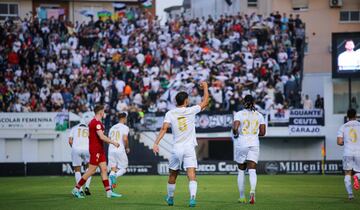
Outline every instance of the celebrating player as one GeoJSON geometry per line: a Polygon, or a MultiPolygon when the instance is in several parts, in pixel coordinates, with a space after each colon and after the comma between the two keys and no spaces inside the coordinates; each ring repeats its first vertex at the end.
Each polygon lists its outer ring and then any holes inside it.
{"type": "Polygon", "coordinates": [[[169,177],[167,187],[167,194],[166,201],[169,206],[174,205],[174,194],[176,183],[176,179],[180,170],[182,165],[186,169],[189,182],[190,199],[189,206],[194,208],[196,205],[196,197],[197,187],[196,174],[197,162],[195,148],[197,145],[195,129],[195,115],[206,108],[208,104],[209,95],[208,90],[208,85],[205,81],[200,84],[204,91],[204,96],[202,102],[198,105],[187,107],[189,103],[188,93],[184,92],[179,92],[176,96],[177,108],[174,109],[167,112],[161,129],[157,138],[153,146],[153,151],[155,154],[159,152],[159,144],[161,140],[170,126],[171,125],[174,140],[173,149],[169,162],[169,177]]]}
{"type": "Polygon", "coordinates": [[[122,196],[111,191],[107,174],[106,158],[104,149],[103,142],[105,142],[109,144],[113,144],[115,147],[119,147],[119,143],[111,140],[104,134],[104,127],[101,121],[105,114],[103,105],[98,105],[94,107],[95,116],[89,124],[89,142],[90,164],[88,170],[82,177],[72,191],[72,194],[77,198],[84,198],[79,192],[80,188],[85,184],[86,180],[96,172],[96,168],[100,166],[102,181],[108,198],[113,197],[120,197],[122,196]]]}
{"type": "MultiPolygon", "coordinates": [[[[81,172],[80,172],[83,161],[86,164],[88,169],[89,157],[89,130],[87,125],[89,121],[89,118],[85,116],[84,119],[81,120],[80,124],[77,125],[73,127],[70,133],[69,139],[69,143],[72,149],[71,155],[72,157],[72,163],[75,173],[75,178],[77,184],[80,181],[81,177],[81,172]]],[[[84,194],[89,195],[91,195],[89,188],[91,180],[91,176],[87,179],[85,187],[85,194],[82,188],[80,188],[80,193],[83,197],[84,194]]]]}
{"type": "Polygon", "coordinates": [[[235,155],[234,159],[238,164],[238,188],[240,193],[240,197],[238,201],[241,203],[246,203],[245,194],[244,195],[245,187],[245,170],[248,169],[249,174],[250,188],[251,186],[250,195],[250,204],[255,204],[255,193],[257,181],[256,166],[258,161],[259,155],[259,136],[264,136],[266,132],[266,128],[265,121],[263,115],[256,111],[254,104],[254,98],[250,95],[246,95],[244,99],[244,108],[246,109],[240,111],[235,114],[234,119],[232,132],[233,132],[234,143],[235,151],[235,155]]]}
{"type": "Polygon", "coordinates": [[[357,191],[359,188],[359,184],[358,179],[360,176],[360,141],[359,137],[360,133],[360,123],[356,119],[356,109],[349,109],[347,112],[347,116],[349,121],[341,126],[338,131],[337,138],[337,145],[344,146],[343,159],[343,169],[345,172],[345,176],[344,181],[346,190],[348,194],[348,199],[351,200],[354,198],[351,184],[351,180],[352,170],[356,174],[353,176],[354,182],[354,187],[357,191]]]}
{"type": "Polygon", "coordinates": [[[112,145],[109,145],[108,155],[109,165],[111,167],[111,171],[109,175],[110,181],[110,185],[112,189],[116,188],[116,182],[117,182],[116,178],[125,174],[128,166],[128,160],[127,155],[130,151],[129,147],[128,140],[129,127],[125,125],[126,121],[127,115],[126,113],[119,113],[119,123],[111,127],[109,132],[111,140],[119,143],[120,144],[119,148],[112,145]]]}

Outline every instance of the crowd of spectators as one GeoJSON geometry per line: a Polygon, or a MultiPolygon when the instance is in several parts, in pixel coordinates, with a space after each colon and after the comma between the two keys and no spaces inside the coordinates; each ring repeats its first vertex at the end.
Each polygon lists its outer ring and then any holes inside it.
{"type": "Polygon", "coordinates": [[[15,21],[9,19],[0,24],[0,112],[38,112],[67,110],[76,113],[89,111],[97,103],[104,103],[110,112],[119,112],[124,111],[163,112],[172,108],[175,103],[175,95],[180,91],[188,91],[192,105],[200,102],[202,94],[198,84],[202,81],[208,81],[211,97],[209,110],[216,111],[238,110],[241,106],[241,100],[247,93],[255,96],[258,109],[302,108],[300,88],[305,30],[304,24],[298,15],[273,13],[268,18],[256,14],[213,17],[191,19],[184,17],[172,17],[162,26],[159,19],[141,10],[131,10],[132,15],[113,20],[97,20],[90,18],[88,23],[73,23],[62,18],[56,19],[41,20],[35,16],[15,21]]]}

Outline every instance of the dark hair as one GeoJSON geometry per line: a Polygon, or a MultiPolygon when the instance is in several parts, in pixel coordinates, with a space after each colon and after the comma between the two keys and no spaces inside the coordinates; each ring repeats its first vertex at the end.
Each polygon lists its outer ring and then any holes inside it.
{"type": "Polygon", "coordinates": [[[347,116],[349,119],[352,118],[356,118],[356,110],[354,109],[349,109],[347,112],[347,116]]]}
{"type": "Polygon", "coordinates": [[[247,109],[251,111],[256,111],[254,104],[254,98],[250,95],[246,95],[243,100],[244,105],[245,109],[247,109]]]}
{"type": "Polygon", "coordinates": [[[122,113],[119,113],[118,117],[120,118],[118,119],[126,118],[127,116],[128,115],[124,112],[120,112],[122,113]]]}
{"type": "Polygon", "coordinates": [[[98,115],[99,111],[104,110],[104,106],[100,104],[96,105],[95,104],[94,111],[96,115],[97,113],[98,115]]]}
{"type": "Polygon", "coordinates": [[[188,98],[188,94],[187,93],[182,91],[183,92],[179,92],[176,96],[176,101],[178,106],[180,106],[184,104],[186,99],[188,98]]]}

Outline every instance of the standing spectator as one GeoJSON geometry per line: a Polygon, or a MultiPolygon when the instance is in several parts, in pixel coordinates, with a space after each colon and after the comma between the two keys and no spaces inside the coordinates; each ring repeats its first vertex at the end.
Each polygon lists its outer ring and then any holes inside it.
{"type": "Polygon", "coordinates": [[[320,109],[324,109],[323,99],[318,93],[315,103],[315,108],[320,109]]]}
{"type": "Polygon", "coordinates": [[[309,95],[305,95],[305,99],[303,101],[303,109],[310,110],[308,109],[313,109],[313,103],[311,99],[310,100],[309,95]]]}
{"type": "Polygon", "coordinates": [[[287,73],[287,64],[288,54],[284,51],[283,47],[281,50],[280,48],[280,51],[277,56],[277,60],[280,66],[280,75],[282,75],[286,73],[287,73]]]}

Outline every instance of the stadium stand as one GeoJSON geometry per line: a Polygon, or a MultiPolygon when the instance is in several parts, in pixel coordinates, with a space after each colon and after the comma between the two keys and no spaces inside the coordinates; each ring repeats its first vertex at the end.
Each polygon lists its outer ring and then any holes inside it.
{"type": "Polygon", "coordinates": [[[18,25],[9,19],[0,25],[0,93],[0,112],[21,112],[68,111],[79,113],[90,111],[97,102],[105,103],[109,112],[114,113],[122,111],[131,112],[164,112],[173,107],[174,97],[178,91],[187,90],[191,96],[191,104],[199,103],[201,90],[198,86],[200,82],[206,80],[210,81],[211,102],[210,111],[227,111],[241,109],[241,98],[247,94],[252,94],[256,99],[258,108],[263,110],[276,109],[301,108],[301,82],[305,26],[299,16],[272,14],[268,17],[263,17],[254,13],[250,15],[222,16],[216,20],[212,17],[188,20],[182,17],[172,18],[161,28],[159,20],[137,10],[132,10],[133,15],[117,20],[91,21],[87,23],[74,23],[61,19],[40,20],[36,18],[24,19],[18,25]]]}

